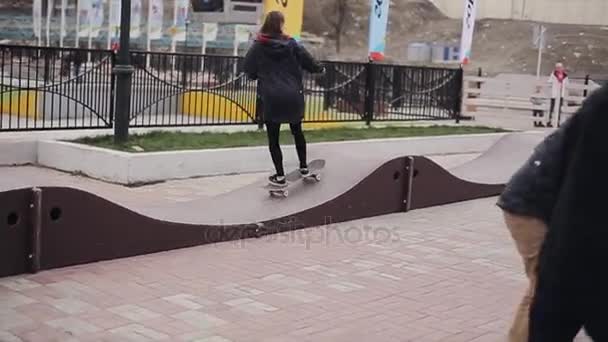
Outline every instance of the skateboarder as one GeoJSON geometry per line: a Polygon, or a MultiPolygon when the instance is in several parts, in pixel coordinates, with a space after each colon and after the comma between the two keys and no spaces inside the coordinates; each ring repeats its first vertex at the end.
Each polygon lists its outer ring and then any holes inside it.
{"type": "Polygon", "coordinates": [[[244,62],[244,70],[248,77],[258,81],[258,90],[263,102],[263,118],[267,131],[270,153],[275,167],[276,173],[269,178],[269,184],[277,186],[286,186],[285,174],[283,166],[283,159],[279,139],[281,124],[289,124],[295,143],[302,175],[308,175],[306,151],[306,142],[302,129],[302,124],[305,106],[303,80],[303,69],[312,73],[321,73],[324,69],[322,65],[314,60],[307,50],[295,40],[284,34],[283,29],[285,21],[283,14],[277,11],[269,12],[263,25],[252,46],[247,53],[244,62]]]}

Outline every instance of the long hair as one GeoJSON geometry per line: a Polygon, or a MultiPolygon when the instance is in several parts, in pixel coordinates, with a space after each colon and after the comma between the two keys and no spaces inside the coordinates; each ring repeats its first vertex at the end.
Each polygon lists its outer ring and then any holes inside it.
{"type": "Polygon", "coordinates": [[[272,36],[282,36],[283,34],[282,27],[285,21],[284,15],[278,11],[270,11],[267,15],[263,24],[260,31],[261,34],[272,36]]]}

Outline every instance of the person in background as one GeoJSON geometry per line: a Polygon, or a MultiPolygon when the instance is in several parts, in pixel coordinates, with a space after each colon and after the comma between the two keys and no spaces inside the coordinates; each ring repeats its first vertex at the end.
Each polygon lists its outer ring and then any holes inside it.
{"type": "Polygon", "coordinates": [[[551,98],[549,115],[549,119],[547,123],[548,128],[553,126],[553,115],[555,111],[556,104],[560,105],[557,110],[558,112],[558,118],[559,118],[565,95],[566,88],[569,80],[568,75],[562,63],[556,63],[554,71],[550,75],[548,82],[551,88],[551,98]],[[559,104],[557,101],[559,98],[559,104]]]}
{"type": "MultiPolygon", "coordinates": [[[[542,106],[544,102],[544,99],[542,95],[542,87],[537,85],[535,93],[531,96],[531,101],[533,105],[538,106],[542,106]]],[[[544,116],[544,110],[535,108],[533,111],[534,123],[534,127],[545,127],[544,123],[543,123],[542,119],[544,116]]]]}
{"type": "Polygon", "coordinates": [[[307,50],[295,40],[284,34],[283,30],[285,21],[283,14],[277,11],[273,11],[267,14],[263,25],[252,46],[246,54],[244,64],[244,71],[249,78],[258,81],[258,91],[263,103],[263,119],[266,125],[270,152],[275,167],[276,173],[269,177],[269,183],[274,186],[283,187],[287,185],[283,164],[283,158],[279,140],[281,124],[289,124],[294,139],[299,160],[300,173],[304,176],[309,174],[307,163],[306,148],[306,142],[302,129],[305,107],[303,77],[303,70],[313,73],[322,73],[324,69],[322,65],[314,60],[307,50]]]}
{"type": "Polygon", "coordinates": [[[498,200],[497,205],[502,209],[505,222],[517,249],[522,259],[525,272],[529,281],[526,292],[516,312],[515,318],[509,333],[509,342],[527,342],[530,307],[534,296],[537,276],[536,271],[539,256],[548,228],[548,224],[561,187],[561,179],[566,163],[563,157],[565,148],[566,133],[571,129],[572,122],[578,121],[575,116],[568,120],[558,129],[544,139],[535,149],[532,155],[520,169],[516,172],[508,183],[498,200]]]}
{"type": "Polygon", "coordinates": [[[590,95],[572,119],[565,133],[563,159],[568,162],[558,170],[562,173],[560,190],[549,221],[549,229],[540,254],[536,292],[531,308],[529,335],[529,342],[572,342],[583,327],[592,341],[608,341],[608,274],[607,270],[608,256],[608,231],[605,220],[607,211],[605,198],[608,191],[608,184],[605,180],[608,173],[606,130],[608,123],[608,86],[604,86],[590,95]]]}

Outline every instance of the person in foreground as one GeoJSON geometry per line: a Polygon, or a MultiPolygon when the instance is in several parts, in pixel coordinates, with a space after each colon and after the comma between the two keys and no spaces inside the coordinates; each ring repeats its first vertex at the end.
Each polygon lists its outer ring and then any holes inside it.
{"type": "Polygon", "coordinates": [[[509,333],[509,342],[528,342],[528,327],[530,307],[533,298],[536,285],[536,270],[538,263],[539,254],[547,232],[547,226],[560,190],[562,173],[565,163],[563,158],[566,136],[575,119],[569,119],[560,128],[545,138],[535,149],[532,155],[526,162],[514,175],[499,198],[497,204],[503,211],[504,219],[523,262],[526,275],[529,280],[528,288],[516,312],[515,318],[509,333]]]}
{"type": "Polygon", "coordinates": [[[608,227],[606,223],[608,184],[608,144],[606,140],[606,130],[608,126],[608,86],[604,86],[589,97],[575,116],[565,132],[563,160],[568,161],[562,166],[561,188],[550,217],[548,232],[540,254],[536,292],[531,307],[529,333],[529,342],[571,342],[583,327],[593,341],[608,341],[608,227]]]}
{"type": "Polygon", "coordinates": [[[287,185],[283,165],[283,158],[279,140],[281,124],[289,124],[295,143],[302,175],[308,175],[306,148],[306,142],[302,129],[302,123],[305,108],[303,78],[303,69],[312,73],[321,73],[324,69],[322,65],[314,60],[307,50],[296,41],[283,33],[285,20],[282,12],[275,11],[268,13],[263,25],[252,46],[247,53],[244,62],[244,71],[248,77],[258,81],[258,88],[263,104],[264,120],[267,130],[270,153],[277,173],[268,178],[270,184],[281,187],[287,185]]]}

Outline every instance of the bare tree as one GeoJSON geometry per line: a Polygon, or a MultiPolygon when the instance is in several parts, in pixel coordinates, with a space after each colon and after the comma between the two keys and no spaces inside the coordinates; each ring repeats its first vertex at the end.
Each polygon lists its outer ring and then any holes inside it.
{"type": "Polygon", "coordinates": [[[331,35],[334,40],[335,38],[336,46],[336,52],[340,54],[341,46],[341,40],[346,26],[352,16],[352,9],[349,0],[327,0],[324,5],[323,17],[332,30],[331,35]]]}

